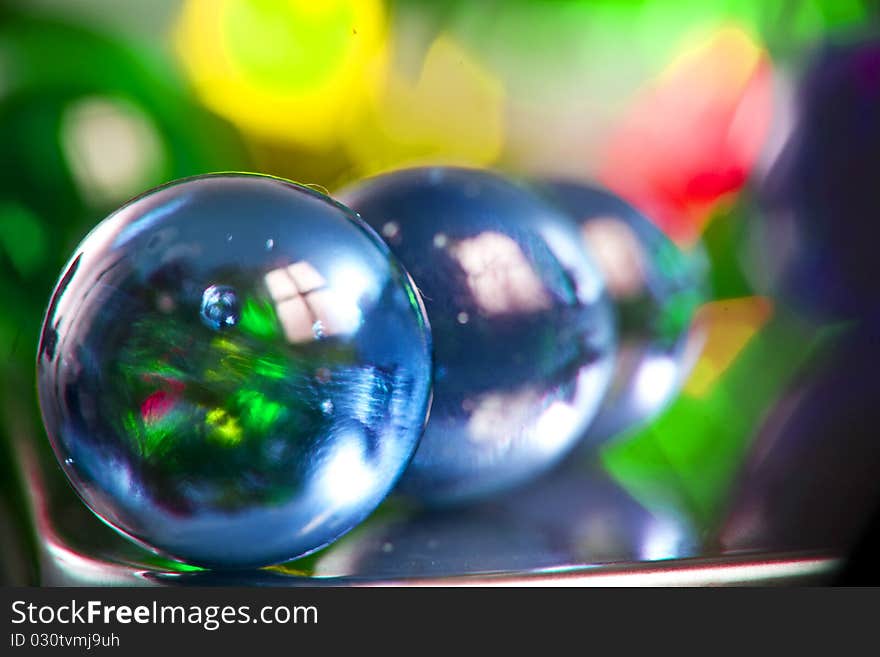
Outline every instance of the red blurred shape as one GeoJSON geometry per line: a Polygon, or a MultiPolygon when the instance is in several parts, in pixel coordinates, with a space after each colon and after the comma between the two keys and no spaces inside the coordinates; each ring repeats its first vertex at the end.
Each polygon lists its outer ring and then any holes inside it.
{"type": "Polygon", "coordinates": [[[159,389],[150,394],[143,402],[140,409],[142,418],[145,422],[154,422],[162,419],[176,404],[185,386],[181,382],[169,379],[163,379],[163,383],[167,384],[170,389],[159,389]]]}
{"type": "Polygon", "coordinates": [[[727,26],[716,30],[692,47],[683,49],[657,78],[640,92],[609,141],[600,173],[603,182],[642,210],[675,241],[686,244],[696,240],[715,208],[744,185],[757,159],[769,128],[772,107],[771,64],[765,52],[743,31],[737,27],[727,26]]]}

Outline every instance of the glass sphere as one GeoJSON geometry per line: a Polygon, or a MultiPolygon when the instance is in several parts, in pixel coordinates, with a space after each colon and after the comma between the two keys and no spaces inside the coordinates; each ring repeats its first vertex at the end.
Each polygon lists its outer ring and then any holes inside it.
{"type": "Polygon", "coordinates": [[[55,288],[45,319],[38,354],[38,389],[45,427],[60,464],[77,492],[97,516],[119,531],[153,550],[192,563],[214,567],[254,567],[291,559],[323,546],[363,520],[389,492],[411,457],[425,422],[430,395],[431,358],[430,333],[419,297],[405,273],[381,240],[347,209],[315,191],[279,179],[249,174],[216,174],[174,182],[136,198],[98,225],[78,247],[55,288]]]}
{"type": "Polygon", "coordinates": [[[820,323],[855,321],[880,328],[880,260],[877,256],[877,245],[880,240],[880,224],[877,220],[877,175],[880,168],[880,84],[876,75],[880,67],[880,37],[874,34],[832,41],[815,47],[793,89],[793,122],[781,151],[757,189],[758,204],[747,211],[748,264],[744,272],[759,291],[773,298],[779,309],[791,308],[810,321],[820,323]]]}
{"type": "Polygon", "coordinates": [[[434,396],[431,415],[419,448],[403,479],[400,490],[432,505],[471,500],[520,483],[547,469],[569,451],[591,422],[609,381],[613,358],[614,332],[612,313],[599,273],[589,257],[572,222],[530,189],[485,171],[451,168],[426,168],[400,171],[375,178],[342,192],[340,197],[384,237],[413,278],[424,299],[434,338],[434,396]]]}
{"type": "Polygon", "coordinates": [[[698,245],[686,253],[680,249],[656,226],[636,209],[611,192],[575,182],[554,181],[542,185],[549,196],[577,222],[584,243],[600,268],[617,314],[618,346],[613,379],[595,422],[589,429],[585,444],[592,445],[651,421],[677,394],[696,360],[687,348],[695,311],[708,297],[705,256],[698,245]]]}

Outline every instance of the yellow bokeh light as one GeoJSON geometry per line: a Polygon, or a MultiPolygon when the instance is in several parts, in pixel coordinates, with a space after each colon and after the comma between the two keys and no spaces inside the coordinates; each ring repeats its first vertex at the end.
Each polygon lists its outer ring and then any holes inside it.
{"type": "Polygon", "coordinates": [[[398,167],[425,164],[448,164],[483,166],[491,164],[500,156],[504,143],[505,94],[501,82],[478,63],[470,53],[448,36],[442,35],[431,44],[425,55],[418,78],[414,81],[399,71],[392,71],[384,85],[370,98],[370,108],[348,140],[349,152],[362,174],[375,174],[398,167]]]}
{"type": "Polygon", "coordinates": [[[222,408],[215,408],[208,411],[205,418],[207,430],[207,437],[217,443],[230,446],[238,444],[243,437],[243,433],[237,419],[222,408]]]}
{"type": "Polygon", "coordinates": [[[738,23],[725,23],[720,26],[697,30],[688,35],[674,59],[659,75],[657,84],[675,84],[684,75],[692,87],[709,97],[737,98],[752,77],[766,55],[758,40],[738,23]]]}
{"type": "Polygon", "coordinates": [[[695,365],[683,389],[684,393],[694,397],[703,397],[711,390],[714,384],[748,343],[769,320],[773,313],[773,303],[765,297],[756,296],[712,302],[700,307],[693,324],[706,332],[706,339],[701,356],[695,365]]]}
{"type": "Polygon", "coordinates": [[[264,138],[310,148],[327,148],[342,140],[362,109],[367,91],[381,83],[386,63],[386,16],[380,0],[186,0],[174,32],[175,48],[197,94],[207,106],[244,130],[264,138]]]}

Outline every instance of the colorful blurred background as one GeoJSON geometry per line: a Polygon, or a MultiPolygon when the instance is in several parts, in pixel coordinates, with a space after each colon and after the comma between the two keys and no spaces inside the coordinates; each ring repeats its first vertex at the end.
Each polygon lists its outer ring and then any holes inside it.
{"type": "Polygon", "coordinates": [[[8,583],[122,583],[134,571],[172,579],[193,570],[130,547],[88,514],[67,488],[44,439],[35,398],[33,364],[40,321],[60,268],[87,231],[129,197],[171,179],[212,171],[247,170],[281,176],[331,192],[365,176],[412,165],[451,164],[492,168],[525,179],[565,178],[603,185],[636,206],[684,250],[700,244],[708,259],[712,297],[693,318],[706,340],[680,396],[655,420],[575,458],[535,488],[449,516],[423,516],[392,500],[341,542],[303,560],[270,570],[273,576],[451,575],[748,554],[846,555],[863,535],[880,494],[880,394],[875,378],[880,314],[877,192],[880,175],[880,3],[866,0],[323,0],[162,0],[122,3],[111,0],[8,0],[0,9],[0,272],[0,492],[0,581],[8,583]]]}

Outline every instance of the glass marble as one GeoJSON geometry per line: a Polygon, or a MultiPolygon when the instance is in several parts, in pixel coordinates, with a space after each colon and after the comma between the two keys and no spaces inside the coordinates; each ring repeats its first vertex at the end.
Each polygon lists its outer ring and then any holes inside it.
{"type": "Polygon", "coordinates": [[[77,248],[56,287],[44,321],[37,361],[38,390],[44,422],[59,463],[78,494],[97,516],[128,537],[164,555],[207,567],[254,567],[288,560],[323,546],[363,520],[391,490],[413,453],[425,422],[430,398],[431,356],[430,333],[421,301],[408,276],[381,240],[348,209],[315,191],[283,180],[250,174],[214,174],[171,183],[136,198],[98,225],[77,248]]]}
{"type": "Polygon", "coordinates": [[[695,309],[708,298],[706,275],[707,260],[698,244],[688,253],[680,249],[646,217],[618,196],[606,190],[571,181],[548,181],[541,184],[546,194],[576,221],[584,244],[592,254],[602,273],[617,314],[618,344],[613,380],[595,421],[588,430],[585,445],[593,445],[649,422],[676,396],[695,360],[696,354],[687,346],[701,343],[699,329],[692,324],[695,309]]]}
{"type": "Polygon", "coordinates": [[[610,378],[615,338],[612,313],[601,278],[571,221],[529,188],[486,171],[437,167],[398,171],[368,180],[341,192],[339,197],[381,234],[409,272],[423,296],[434,337],[434,395],[432,411],[419,448],[401,483],[400,491],[432,506],[473,500],[512,487],[543,472],[569,452],[593,418],[610,378]]]}
{"type": "Polygon", "coordinates": [[[880,259],[878,255],[880,224],[877,220],[877,173],[880,169],[880,80],[880,38],[875,34],[832,41],[815,47],[793,92],[792,125],[782,150],[757,188],[758,205],[750,210],[747,236],[750,256],[746,273],[758,290],[815,322],[856,321],[880,328],[880,259]]]}

